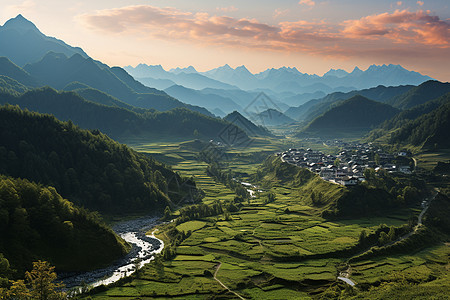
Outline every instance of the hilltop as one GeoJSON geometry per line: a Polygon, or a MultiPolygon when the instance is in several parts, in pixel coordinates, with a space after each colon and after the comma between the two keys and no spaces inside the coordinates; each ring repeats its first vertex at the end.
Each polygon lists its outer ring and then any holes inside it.
{"type": "Polygon", "coordinates": [[[388,119],[389,119],[399,112],[399,110],[389,105],[370,100],[362,96],[355,96],[337,104],[322,115],[316,118],[305,128],[297,135],[302,136],[309,135],[332,136],[360,135],[368,131],[375,126],[388,119]]]}
{"type": "Polygon", "coordinates": [[[262,126],[258,126],[243,116],[243,115],[236,111],[235,111],[222,118],[225,120],[237,126],[243,130],[250,136],[273,136],[270,132],[269,130],[262,126]]]}

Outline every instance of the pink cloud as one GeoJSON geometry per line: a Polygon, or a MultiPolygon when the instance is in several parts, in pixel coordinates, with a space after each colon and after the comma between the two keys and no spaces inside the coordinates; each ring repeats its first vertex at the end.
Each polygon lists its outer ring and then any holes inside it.
{"type": "Polygon", "coordinates": [[[314,6],[315,4],[316,3],[312,0],[300,0],[299,3],[301,5],[314,6]]]}
{"type": "Polygon", "coordinates": [[[422,11],[412,12],[405,10],[367,16],[357,20],[348,20],[338,24],[334,24],[323,21],[317,21],[309,22],[301,20],[294,22],[281,22],[275,25],[266,24],[253,19],[239,18],[181,11],[174,8],[162,8],[145,5],[140,5],[100,11],[95,14],[80,16],[81,20],[88,26],[94,29],[115,34],[123,33],[168,40],[183,41],[200,45],[218,45],[236,48],[259,49],[266,51],[280,51],[292,53],[306,53],[328,57],[336,57],[345,58],[375,55],[387,57],[428,53],[428,55],[449,53],[450,45],[450,22],[431,15],[429,11],[422,11]]]}
{"type": "Polygon", "coordinates": [[[443,20],[436,16],[432,16],[427,12],[420,10],[416,12],[411,12],[407,10],[396,10],[393,14],[385,13],[364,17],[358,20],[350,20],[343,22],[344,28],[342,32],[349,38],[355,38],[378,39],[382,37],[387,38],[396,43],[415,43],[429,45],[448,47],[450,43],[450,23],[443,20]]]}
{"type": "Polygon", "coordinates": [[[419,6],[423,6],[424,4],[424,2],[422,1],[417,1],[417,3],[419,6]]]}

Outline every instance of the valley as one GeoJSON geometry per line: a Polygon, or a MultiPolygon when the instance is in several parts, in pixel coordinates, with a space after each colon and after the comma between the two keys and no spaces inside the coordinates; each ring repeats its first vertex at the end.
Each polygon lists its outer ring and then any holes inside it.
{"type": "MultiPolygon", "coordinates": [[[[320,36],[322,44],[338,35],[359,50],[357,43],[373,41],[390,32],[369,30],[371,38],[356,38],[374,16],[358,20],[343,20],[332,35],[324,20],[314,36],[298,32],[320,25],[305,21],[264,24],[255,19],[225,17],[216,15],[239,13],[237,7],[215,8],[214,17],[205,12],[185,12],[180,8],[162,8],[146,5],[133,5],[122,9],[96,10],[95,16],[84,12],[66,19],[79,30],[75,37],[96,36],[99,42],[112,33],[132,40],[139,28],[132,34],[125,28],[135,22],[150,22],[144,26],[147,33],[157,29],[157,22],[167,22],[153,47],[161,50],[151,59],[133,53],[134,66],[106,65],[121,57],[130,59],[130,53],[154,38],[150,35],[131,48],[123,48],[127,42],[117,39],[99,60],[59,39],[46,35],[20,13],[0,26],[0,299],[10,299],[255,299],[447,299],[450,292],[450,84],[393,63],[376,65],[365,57],[365,69],[346,63],[346,70],[330,68],[338,61],[321,59],[315,67],[330,70],[319,74],[307,73],[308,58],[301,67],[279,65],[288,56],[278,55],[276,60],[264,61],[257,55],[288,53],[301,34],[308,42],[320,36]],[[215,56],[214,66],[223,60],[246,56],[250,42],[252,50],[247,64],[264,63],[264,69],[253,71],[245,65],[213,67],[209,59],[215,56]],[[187,58],[210,69],[149,64],[168,54],[172,65],[187,58]],[[204,38],[202,26],[209,28],[202,49],[179,51],[180,45],[204,38]],[[224,55],[231,44],[239,50],[237,56],[224,55]],[[161,40],[170,37],[174,44],[161,48],[161,40]],[[186,40],[182,43],[175,42],[182,34],[186,40]],[[99,24],[103,34],[94,33],[99,24]]],[[[435,39],[411,36],[428,31],[400,24],[399,18],[385,18],[409,34],[394,46],[403,48],[405,43],[440,43],[446,36],[435,39]]],[[[439,28],[449,28],[448,19],[440,19],[428,10],[408,18],[425,26],[434,21],[439,28]]],[[[303,0],[296,4],[313,10],[330,4],[303,0]]],[[[421,68],[445,80],[445,67],[421,68]]],[[[404,55],[409,67],[426,56],[404,55]]],[[[289,12],[275,10],[274,20],[289,12]]],[[[10,4],[4,12],[24,7],[10,4]]],[[[448,43],[441,43],[438,48],[445,53],[448,43]]],[[[390,14],[413,14],[408,9],[390,14]]],[[[78,2],[67,11],[82,9],[78,2]]],[[[389,53],[379,49],[369,53],[389,53]]]]}
{"type": "MultiPolygon", "coordinates": [[[[405,232],[408,223],[416,222],[422,209],[418,204],[362,218],[352,218],[329,220],[319,216],[324,207],[314,205],[310,199],[306,200],[289,181],[281,181],[269,187],[275,200],[268,202],[268,186],[261,185],[262,192],[244,202],[235,202],[240,211],[215,216],[190,219],[185,222],[176,220],[175,225],[162,225],[158,236],[170,245],[172,238],[170,231],[184,232],[186,237],[173,245],[176,249],[171,258],[157,265],[149,265],[140,270],[136,278],[106,291],[90,295],[95,299],[105,299],[109,297],[203,297],[209,294],[215,294],[222,298],[242,297],[248,299],[308,298],[317,295],[331,295],[345,289],[348,297],[366,294],[368,287],[386,282],[399,284],[395,276],[401,276],[407,282],[419,282],[425,280],[429,274],[445,274],[436,260],[444,262],[450,249],[446,244],[433,242],[434,246],[416,252],[396,253],[389,255],[379,255],[357,258],[360,254],[371,247],[371,243],[361,245],[362,232],[368,236],[395,228],[396,236],[405,232]],[[338,276],[355,257],[348,275],[356,284],[356,292],[352,292],[336,281],[338,276]]],[[[205,174],[206,164],[194,159],[196,154],[186,150],[185,145],[172,142],[164,145],[133,142],[134,148],[146,153],[157,153],[162,161],[172,161],[174,170],[194,176],[198,185],[205,193],[204,203],[211,204],[218,200],[225,202],[237,197],[231,190],[205,174]]],[[[250,170],[256,171],[258,166],[231,154],[238,149],[230,149],[228,167],[239,175],[239,180],[253,181],[250,170]]],[[[259,146],[244,149],[247,154],[256,153],[263,149],[259,146]]],[[[265,147],[269,151],[284,146],[268,143],[265,147]]],[[[174,213],[174,218],[179,218],[178,213],[174,213]]]]}

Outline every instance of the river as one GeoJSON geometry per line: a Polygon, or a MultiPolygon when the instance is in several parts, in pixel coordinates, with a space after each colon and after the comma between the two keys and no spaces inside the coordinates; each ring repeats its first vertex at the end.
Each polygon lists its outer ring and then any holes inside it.
{"type": "Polygon", "coordinates": [[[68,273],[58,274],[58,279],[65,284],[67,289],[75,290],[75,293],[86,287],[90,288],[113,283],[136,272],[136,267],[140,268],[154,259],[154,255],[160,253],[164,247],[164,242],[152,235],[149,236],[145,233],[160,223],[157,217],[142,217],[137,219],[121,222],[114,225],[112,229],[126,241],[132,245],[131,251],[124,257],[116,261],[108,267],[87,272],[81,273],[68,273]]]}

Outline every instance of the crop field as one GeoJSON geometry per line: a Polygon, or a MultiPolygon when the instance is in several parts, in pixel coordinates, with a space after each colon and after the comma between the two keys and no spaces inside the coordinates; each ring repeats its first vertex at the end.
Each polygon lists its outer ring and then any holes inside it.
{"type": "Polygon", "coordinates": [[[432,170],[437,164],[440,160],[442,162],[446,162],[450,161],[450,151],[438,151],[440,152],[435,152],[431,153],[425,152],[418,155],[417,160],[417,166],[424,169],[428,170],[432,170]]]}
{"type": "MultiPolygon", "coordinates": [[[[221,286],[217,279],[234,292],[247,299],[275,299],[308,298],[309,293],[317,293],[336,283],[339,271],[346,259],[332,254],[357,245],[361,230],[372,233],[382,224],[397,226],[407,223],[409,216],[416,212],[406,209],[391,212],[388,216],[345,220],[329,221],[318,216],[317,209],[301,198],[295,189],[286,186],[276,185],[270,190],[275,193],[276,201],[266,204],[261,197],[254,198],[237,212],[227,219],[222,215],[193,220],[177,225],[177,231],[192,234],[177,246],[174,259],[157,264],[149,263],[129,282],[94,295],[95,300],[110,297],[161,297],[203,299],[208,295],[214,294],[226,298],[236,297],[221,286]]],[[[352,279],[361,284],[374,284],[393,274],[402,274],[422,280],[433,272],[433,267],[448,258],[448,246],[443,246],[414,255],[408,255],[362,261],[352,265],[352,279]]],[[[232,200],[235,195],[231,190],[206,175],[206,164],[197,160],[194,151],[180,147],[176,143],[158,144],[136,144],[132,146],[137,150],[157,156],[185,176],[194,176],[198,186],[206,192],[205,202],[232,200]]],[[[246,149],[247,153],[240,153],[232,164],[235,172],[251,173],[259,164],[247,158],[251,157],[251,149],[246,149]]],[[[268,144],[267,149],[277,150],[278,145],[268,144]]]]}

